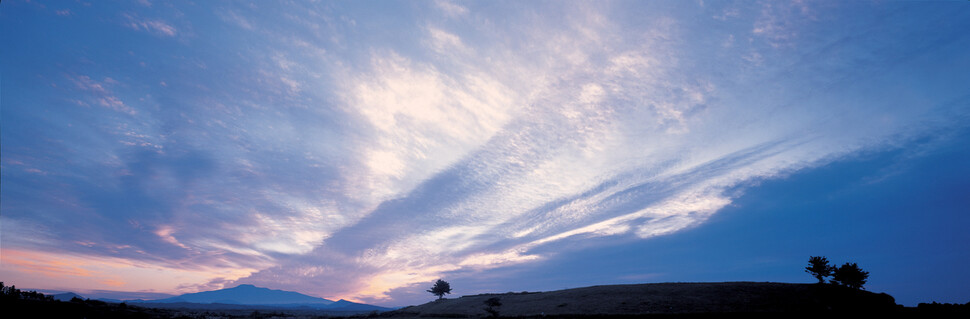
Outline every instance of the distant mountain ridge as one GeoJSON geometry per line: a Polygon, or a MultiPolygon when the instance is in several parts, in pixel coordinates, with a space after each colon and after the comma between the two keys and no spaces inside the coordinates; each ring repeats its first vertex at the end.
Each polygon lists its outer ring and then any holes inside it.
{"type": "MultiPolygon", "coordinates": [[[[181,308],[214,310],[237,309],[307,309],[322,310],[333,313],[361,313],[375,311],[387,311],[396,309],[352,302],[342,299],[335,302],[327,299],[310,296],[296,292],[257,287],[253,285],[243,284],[235,287],[211,291],[192,293],[166,298],[148,300],[127,298],[118,299],[112,298],[93,298],[97,300],[114,303],[124,303],[150,308],[163,308],[176,309],[181,308]]],[[[56,300],[69,301],[73,298],[89,299],[72,292],[59,292],[51,294],[56,300]]]]}
{"type": "Polygon", "coordinates": [[[169,298],[153,300],[129,300],[130,303],[147,307],[164,308],[224,309],[265,309],[269,308],[282,309],[306,308],[334,312],[355,312],[388,311],[394,308],[389,308],[353,302],[341,299],[335,302],[327,299],[310,296],[295,292],[258,287],[246,283],[235,287],[211,291],[185,294],[169,298]]]}
{"type": "Polygon", "coordinates": [[[154,300],[174,297],[174,295],[163,293],[136,291],[135,292],[129,291],[96,290],[71,291],[52,289],[29,289],[53,296],[69,293],[77,295],[82,299],[91,299],[119,303],[123,301],[133,301],[154,300]]]}
{"type": "Polygon", "coordinates": [[[83,297],[72,292],[67,292],[63,293],[55,294],[51,295],[53,299],[60,301],[69,301],[73,299],[74,298],[84,299],[83,297]]]}
{"type": "Polygon", "coordinates": [[[149,302],[136,302],[132,301],[128,304],[147,308],[178,309],[215,310],[314,310],[332,314],[347,314],[366,313],[375,311],[382,312],[396,309],[352,302],[340,299],[341,300],[328,305],[316,304],[261,304],[257,305],[245,304],[205,303],[175,302],[157,302],[153,303],[149,302]]]}
{"type": "Polygon", "coordinates": [[[185,294],[174,297],[162,299],[142,301],[144,303],[176,303],[180,302],[208,304],[212,303],[250,305],[329,305],[334,303],[334,301],[322,298],[314,297],[291,291],[276,290],[267,288],[257,287],[253,285],[245,284],[234,287],[212,291],[185,294]]]}

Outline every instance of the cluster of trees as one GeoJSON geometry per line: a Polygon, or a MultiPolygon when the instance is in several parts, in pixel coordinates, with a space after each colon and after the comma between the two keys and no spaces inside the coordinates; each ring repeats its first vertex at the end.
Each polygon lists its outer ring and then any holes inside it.
{"type": "Polygon", "coordinates": [[[99,318],[110,319],[114,318],[135,319],[151,319],[176,318],[176,312],[162,309],[151,309],[136,307],[130,307],[123,303],[117,304],[94,300],[85,300],[75,297],[69,302],[59,301],[50,296],[34,291],[24,291],[15,287],[14,285],[6,286],[4,282],[0,282],[0,308],[3,314],[13,314],[5,317],[18,318],[22,317],[37,318],[99,318]]]}
{"type": "Polygon", "coordinates": [[[864,289],[863,286],[867,281],[870,272],[864,271],[855,263],[845,263],[839,267],[831,266],[826,257],[820,256],[811,256],[809,260],[809,266],[805,267],[805,271],[813,275],[819,282],[819,284],[825,283],[825,277],[832,277],[830,283],[844,286],[856,289],[864,289]]]}
{"type": "Polygon", "coordinates": [[[41,293],[34,291],[23,291],[15,287],[15,285],[7,286],[4,285],[4,282],[0,282],[0,298],[7,300],[7,299],[24,300],[51,301],[53,301],[53,297],[45,295],[41,293]]]}

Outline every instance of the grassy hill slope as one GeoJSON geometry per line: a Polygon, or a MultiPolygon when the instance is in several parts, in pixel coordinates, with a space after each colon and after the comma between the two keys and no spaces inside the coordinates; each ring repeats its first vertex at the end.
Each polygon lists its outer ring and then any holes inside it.
{"type": "Polygon", "coordinates": [[[717,283],[668,283],[596,286],[537,293],[486,294],[439,300],[386,313],[381,316],[396,317],[483,317],[489,315],[484,309],[485,300],[495,297],[499,298],[502,305],[496,308],[502,316],[580,316],[603,315],[684,314],[771,313],[847,312],[888,312],[897,308],[893,298],[887,295],[829,285],[779,283],[734,282],[717,283]]]}

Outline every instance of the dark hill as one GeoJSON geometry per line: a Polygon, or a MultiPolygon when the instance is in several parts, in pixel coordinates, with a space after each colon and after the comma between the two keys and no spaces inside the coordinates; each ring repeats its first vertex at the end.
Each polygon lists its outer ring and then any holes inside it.
{"type": "Polygon", "coordinates": [[[70,301],[74,298],[85,299],[85,298],[72,292],[64,292],[66,293],[55,294],[51,295],[54,300],[65,301],[70,301]]]}
{"type": "Polygon", "coordinates": [[[376,311],[380,312],[392,310],[394,308],[389,308],[377,306],[366,304],[357,303],[349,301],[342,299],[338,300],[338,301],[328,305],[324,309],[331,311],[352,312],[363,312],[376,311]]]}
{"type": "Polygon", "coordinates": [[[483,294],[440,300],[385,313],[381,316],[400,317],[483,317],[489,315],[484,309],[485,300],[495,297],[499,298],[502,305],[496,308],[502,316],[623,316],[653,314],[661,315],[682,314],[802,313],[823,312],[863,312],[874,313],[894,311],[897,307],[892,296],[830,285],[744,282],[725,282],[721,283],[668,283],[598,286],[534,293],[483,294]]]}

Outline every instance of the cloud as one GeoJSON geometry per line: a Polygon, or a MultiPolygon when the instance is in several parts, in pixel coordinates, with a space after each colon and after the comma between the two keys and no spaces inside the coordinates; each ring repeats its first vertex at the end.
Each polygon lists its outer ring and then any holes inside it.
{"type": "Polygon", "coordinates": [[[737,18],[740,14],[740,12],[738,8],[726,8],[719,14],[713,16],[714,19],[718,20],[725,21],[732,18],[737,18]]]}
{"type": "Polygon", "coordinates": [[[447,32],[436,28],[429,28],[429,32],[431,36],[431,45],[435,51],[444,54],[448,54],[453,51],[457,51],[462,52],[467,50],[461,39],[456,35],[447,32]]]}
{"type": "Polygon", "coordinates": [[[179,247],[185,249],[191,249],[188,247],[181,243],[171,234],[176,231],[170,226],[162,226],[154,232],[164,241],[168,243],[179,247]]]}
{"type": "Polygon", "coordinates": [[[173,37],[178,34],[178,30],[168,22],[160,19],[153,19],[143,18],[133,14],[124,14],[123,16],[127,21],[123,24],[128,28],[139,31],[144,31],[162,36],[173,37]]]}
{"type": "Polygon", "coordinates": [[[461,79],[452,78],[427,65],[417,64],[392,52],[385,56],[375,56],[372,60],[372,69],[346,90],[351,93],[345,97],[348,108],[360,115],[373,129],[373,138],[362,144],[363,148],[357,151],[363,156],[366,169],[363,176],[349,176],[356,183],[354,192],[369,196],[363,200],[376,203],[408,190],[437,171],[445,168],[476,147],[485,142],[509,120],[515,97],[506,86],[484,74],[469,74],[461,79]]]}
{"type": "Polygon", "coordinates": [[[234,24],[244,29],[249,30],[254,30],[254,27],[250,21],[241,15],[233,11],[229,10],[227,11],[219,13],[219,17],[224,21],[229,23],[234,24]]]}
{"type": "MultiPolygon", "coordinates": [[[[94,104],[119,112],[131,115],[136,115],[135,109],[131,107],[107,89],[107,87],[118,83],[110,78],[106,78],[102,81],[96,81],[85,75],[81,75],[71,79],[79,90],[87,92],[94,104]]],[[[86,102],[80,101],[86,104],[86,102]]]]}
{"type": "Polygon", "coordinates": [[[468,9],[452,1],[446,0],[437,0],[433,3],[435,3],[436,7],[442,11],[446,15],[452,17],[458,17],[463,16],[468,14],[468,9]]]}
{"type": "Polygon", "coordinates": [[[25,272],[42,274],[50,277],[61,278],[68,276],[75,277],[90,277],[94,274],[89,270],[70,263],[54,259],[45,259],[44,256],[40,256],[27,252],[12,250],[4,251],[5,261],[10,266],[20,269],[25,272]]]}
{"type": "MultiPolygon", "coordinates": [[[[582,37],[569,37],[564,34],[534,35],[547,41],[537,43],[549,56],[562,56],[551,70],[532,70],[565,74],[558,84],[540,82],[514,89],[490,79],[506,76],[482,70],[530,70],[528,59],[477,64],[456,63],[457,68],[441,69],[416,62],[392,52],[372,59],[373,76],[360,77],[348,103],[372,125],[378,142],[365,144],[382,148],[364,153],[370,170],[355,180],[371,181],[365,194],[399,194],[399,201],[385,195],[374,199],[383,203],[364,220],[329,237],[323,247],[308,255],[317,259],[344,253],[357,260],[348,264],[331,262],[324,272],[312,272],[313,281],[330,286],[330,293],[367,300],[388,298],[387,291],[433,279],[443,273],[465,269],[487,269],[542,259],[528,249],[582,232],[581,226],[617,212],[595,208],[597,201],[610,201],[623,188],[611,187],[597,194],[589,193],[597,184],[618,182],[602,171],[621,168],[622,157],[605,156],[623,147],[625,126],[617,111],[626,103],[653,98],[650,91],[633,91],[626,88],[633,83],[646,88],[665,86],[658,75],[677,62],[668,56],[643,54],[643,49],[663,50],[663,35],[652,32],[653,39],[616,51],[585,51],[589,42],[610,47],[625,41],[613,38],[608,46],[600,36],[613,30],[598,17],[576,17],[570,21],[566,32],[582,31],[582,37]],[[498,94],[488,103],[463,90],[484,85],[498,94]],[[606,55],[599,68],[583,61],[592,55],[606,55]],[[584,192],[569,203],[555,204],[584,192]],[[577,25],[575,21],[593,21],[593,25],[577,25]],[[529,231],[517,229],[521,224],[534,228],[529,231]],[[347,274],[348,266],[360,269],[347,274]],[[346,243],[331,248],[327,243],[346,243]],[[357,284],[346,278],[359,278],[357,284]],[[581,229],[570,234],[570,227],[581,229]]],[[[674,127],[683,131],[689,107],[703,102],[702,91],[688,85],[678,97],[642,110],[641,116],[658,121],[661,136],[674,127]]],[[[691,211],[655,213],[666,218],[638,231],[642,234],[675,231],[695,221],[697,213],[709,214],[724,204],[724,200],[691,211]]],[[[459,36],[437,28],[429,28],[431,50],[463,45],[459,36]]],[[[265,283],[286,276],[291,266],[264,270],[243,281],[265,283]]],[[[485,57],[450,54],[451,58],[485,62],[485,57]]],[[[661,32],[671,27],[665,20],[652,31],[661,32]]],[[[593,229],[588,232],[607,235],[615,229],[593,229]]],[[[539,73],[539,79],[553,76],[539,73]]]]}
{"type": "MultiPolygon", "coordinates": [[[[370,192],[385,190],[376,209],[354,225],[337,231],[318,248],[295,262],[264,270],[241,281],[267,284],[310,264],[323,264],[322,270],[302,274],[307,282],[328,288],[332,294],[374,301],[389,300],[396,289],[424,283],[439,277],[544,260],[574,241],[597,237],[649,238],[673,233],[700,224],[738,196],[730,190],[767,178],[780,178],[791,172],[822,165],[857,152],[888,147],[900,138],[909,139],[924,133],[891,125],[851,128],[830,120],[837,115],[862,121],[874,110],[828,97],[854,95],[858,87],[846,78],[838,92],[811,95],[798,85],[802,80],[786,81],[786,92],[761,96],[745,94],[745,86],[794,71],[809,80],[838,74],[854,74],[855,68],[816,73],[811,64],[755,74],[753,82],[691,73],[690,58],[713,58],[707,51],[678,51],[692,45],[678,41],[684,31],[680,21],[665,16],[633,32],[594,11],[567,15],[560,24],[542,20],[518,31],[524,44],[504,39],[509,50],[529,47],[531,55],[513,55],[498,63],[476,54],[442,55],[428,65],[394,52],[375,55],[370,76],[358,77],[354,110],[361,113],[377,134],[394,142],[365,144],[375,148],[362,153],[370,192]],[[467,76],[483,69],[492,78],[506,78],[502,71],[515,70],[532,80],[523,85],[505,85],[502,91],[520,106],[502,110],[492,131],[453,113],[465,104],[449,97],[459,95],[467,76]],[[448,158],[429,166],[426,158],[448,158]]],[[[444,48],[473,45],[445,27],[428,27],[428,47],[436,52],[456,52],[444,48]]],[[[768,20],[755,23],[774,46],[801,41],[793,27],[768,20]]],[[[740,54],[724,59],[723,74],[749,67],[740,54]]],[[[756,47],[760,61],[778,63],[778,54],[756,47]]],[[[490,55],[502,55],[491,43],[475,43],[469,52],[488,48],[490,55]]],[[[805,43],[807,51],[826,52],[814,43],[805,43]]],[[[727,49],[741,54],[753,48],[746,46],[727,49]]],[[[889,66],[881,72],[906,72],[889,66]]],[[[872,100],[879,105],[890,100],[872,100]]]]}
{"type": "MultiPolygon", "coordinates": [[[[800,30],[805,29],[806,25],[817,21],[818,19],[808,1],[797,1],[782,3],[766,1],[761,3],[762,6],[760,16],[755,22],[751,33],[765,39],[773,47],[779,47],[790,46],[794,44],[799,36],[800,30]]],[[[734,11],[734,14],[729,16],[736,16],[738,12],[734,11]]],[[[726,11],[723,17],[729,17],[726,11]]]]}

